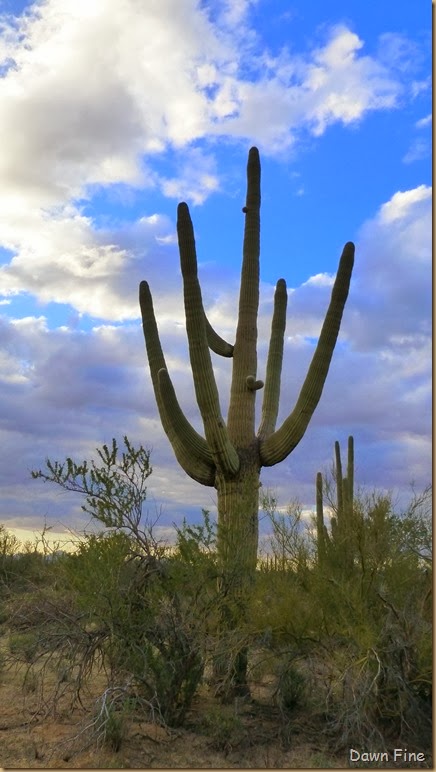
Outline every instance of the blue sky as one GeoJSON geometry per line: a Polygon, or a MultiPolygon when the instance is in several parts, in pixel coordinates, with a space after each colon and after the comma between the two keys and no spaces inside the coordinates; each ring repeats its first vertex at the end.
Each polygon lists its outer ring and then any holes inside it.
{"type": "MultiPolygon", "coordinates": [[[[0,1],[0,378],[1,400],[0,521],[19,533],[40,528],[45,517],[56,531],[83,526],[79,500],[31,480],[29,470],[43,466],[45,458],[90,458],[96,446],[124,435],[152,449],[153,474],[149,486],[151,510],[162,507],[161,528],[186,516],[195,520],[203,507],[214,510],[214,490],[198,486],[180,470],[159,423],[145,357],[137,297],[139,280],[150,281],[163,345],[180,402],[197,429],[201,429],[187,357],[175,223],[177,202],[187,200],[193,217],[203,295],[210,319],[223,336],[233,338],[241,258],[246,157],[250,145],[259,146],[262,166],[261,253],[261,301],[259,319],[259,378],[264,375],[274,282],[285,277],[290,295],[279,421],[292,409],[320,330],[342,246],[348,239],[356,242],[356,264],[340,337],[321,402],[302,442],[285,462],[264,472],[263,485],[274,488],[281,504],[298,497],[305,508],[313,507],[315,474],[330,467],[334,440],[355,436],[358,482],[393,492],[399,501],[406,501],[412,480],[419,490],[430,481],[431,277],[431,8],[430,3],[278,0],[161,0],[145,3],[135,0],[49,0],[33,3],[0,1]]],[[[230,373],[229,361],[213,359],[223,409],[226,413],[230,373]]]]}

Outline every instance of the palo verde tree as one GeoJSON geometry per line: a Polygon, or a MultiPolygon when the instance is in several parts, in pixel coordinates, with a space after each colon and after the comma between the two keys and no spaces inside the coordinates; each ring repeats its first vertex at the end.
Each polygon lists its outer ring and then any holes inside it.
{"type": "Polygon", "coordinates": [[[238,320],[234,345],[223,340],[211,326],[205,314],[197,271],[197,260],[193,227],[187,203],[179,203],[177,229],[183,281],[185,313],[190,359],[197,401],[204,427],[204,437],[199,434],[187,420],[178,402],[161,347],[149,285],[145,280],[140,285],[140,302],[145,340],[152,381],[162,424],[180,464],[188,475],[201,484],[216,488],[218,511],[218,552],[223,574],[240,592],[254,573],[257,559],[260,468],[277,464],[288,456],[301,440],[321,396],[339,331],[344,307],[348,294],[354,258],[354,245],[350,242],[344,246],[329,306],[314,355],[295,406],[280,427],[276,429],[279,401],[287,301],[286,281],[280,278],[276,286],[265,382],[257,379],[257,320],[259,297],[260,213],[260,163],[258,149],[253,146],[248,155],[246,204],[243,209],[245,225],[238,320]],[[227,422],[223,419],[209,350],[234,360],[227,422]],[[261,420],[257,433],[255,426],[255,404],[257,391],[264,388],[261,420]]]}

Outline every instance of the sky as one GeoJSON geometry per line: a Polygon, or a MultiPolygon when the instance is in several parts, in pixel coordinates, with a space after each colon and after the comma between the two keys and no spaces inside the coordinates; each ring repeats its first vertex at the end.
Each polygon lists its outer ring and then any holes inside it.
{"type": "MultiPolygon", "coordinates": [[[[177,203],[187,201],[194,224],[203,300],[212,325],[229,341],[234,339],[241,262],[247,152],[252,145],[259,147],[262,169],[261,252],[258,378],[264,377],[275,282],[285,277],[289,296],[278,426],[293,408],[321,328],[342,247],[349,240],[356,242],[355,266],[340,335],[322,397],[302,441],[283,463],[262,471],[263,488],[273,490],[281,506],[297,498],[307,510],[314,508],[316,472],[330,470],[335,439],[345,448],[348,434],[355,436],[356,482],[366,488],[391,492],[401,507],[410,497],[410,484],[421,490],[431,479],[431,9],[430,2],[331,0],[61,0],[0,0],[0,522],[20,536],[39,531],[45,520],[56,536],[86,527],[80,498],[30,477],[50,460],[95,458],[95,448],[124,436],[152,451],[146,511],[162,514],[158,526],[163,534],[184,518],[198,522],[202,508],[216,511],[215,490],[193,482],[178,465],[159,420],[146,359],[138,301],[138,283],[145,278],[150,283],[163,349],[180,404],[198,432],[202,429],[189,365],[175,224],[177,203]]],[[[212,355],[223,415],[227,410],[232,361],[212,355]]]]}

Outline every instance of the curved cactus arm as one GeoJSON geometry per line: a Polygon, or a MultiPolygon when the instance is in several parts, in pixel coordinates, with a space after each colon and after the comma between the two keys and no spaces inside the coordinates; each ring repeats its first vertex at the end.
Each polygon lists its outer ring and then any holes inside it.
{"type": "Polygon", "coordinates": [[[260,444],[260,456],[262,465],[269,466],[276,464],[285,459],[301,440],[320,398],[329,368],[340,327],[343,311],[348,294],[354,260],[354,246],[353,242],[348,242],[343,250],[327,313],[322,328],[316,349],[296,404],[290,415],[286,418],[281,427],[260,444]]]}
{"type": "Polygon", "coordinates": [[[197,270],[197,262],[193,227],[187,204],[182,202],[178,207],[177,227],[184,291],[185,314],[191,365],[197,402],[203,422],[207,442],[216,466],[225,475],[232,476],[239,470],[239,457],[228,436],[227,428],[221,415],[218,393],[212,366],[207,336],[205,316],[197,270]]]}
{"type": "Polygon", "coordinates": [[[208,344],[211,350],[218,355],[225,357],[233,357],[234,346],[223,339],[213,328],[205,315],[206,332],[208,344]]]}
{"type": "Polygon", "coordinates": [[[160,394],[158,375],[159,369],[166,369],[166,364],[163,352],[161,347],[150,288],[146,281],[141,281],[139,291],[139,299],[141,311],[143,331],[153,387],[158,408],[164,430],[167,434],[169,423],[160,394]]]}
{"type": "Polygon", "coordinates": [[[188,475],[201,484],[212,487],[215,483],[216,468],[210,451],[204,438],[196,432],[186,418],[178,402],[173,385],[167,370],[162,369],[158,371],[159,388],[161,397],[169,423],[167,434],[179,463],[188,475]]]}
{"type": "Polygon", "coordinates": [[[162,425],[171,443],[176,456],[186,473],[206,485],[213,485],[215,474],[215,468],[209,448],[205,439],[199,435],[186,419],[180,407],[173,387],[168,375],[165,361],[160,342],[149,285],[146,281],[141,281],[139,296],[145,341],[153,387],[162,425]],[[166,377],[161,374],[166,373],[166,377]]]}
{"type": "Polygon", "coordinates": [[[245,221],[238,320],[235,340],[231,389],[228,417],[228,429],[231,440],[238,447],[248,446],[254,439],[255,405],[256,391],[247,386],[247,377],[252,376],[256,381],[257,361],[257,320],[259,300],[260,215],[261,196],[260,189],[261,170],[258,148],[252,147],[249,152],[247,167],[247,184],[246,205],[243,209],[245,221]]]}
{"type": "Polygon", "coordinates": [[[265,389],[262,407],[262,415],[257,437],[263,440],[272,434],[275,429],[278,411],[280,392],[281,375],[283,356],[284,336],[286,324],[287,292],[285,279],[280,279],[277,283],[274,298],[274,308],[271,326],[271,332],[266,371],[265,389]]]}

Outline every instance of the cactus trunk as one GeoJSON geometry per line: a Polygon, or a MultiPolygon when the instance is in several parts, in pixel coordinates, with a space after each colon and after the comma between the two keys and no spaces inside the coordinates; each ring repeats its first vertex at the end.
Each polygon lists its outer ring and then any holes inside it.
{"type": "Polygon", "coordinates": [[[235,479],[228,480],[224,475],[217,474],[216,486],[218,495],[218,546],[220,562],[236,575],[252,575],[255,569],[257,561],[260,469],[256,459],[252,460],[244,459],[238,474],[235,479]]]}
{"type": "MultiPolygon", "coordinates": [[[[246,623],[246,610],[256,571],[258,548],[258,522],[260,469],[257,452],[242,454],[241,467],[235,479],[228,480],[224,475],[218,474],[216,484],[218,499],[218,554],[220,569],[219,590],[220,618],[220,635],[224,641],[246,623]]],[[[246,645],[242,644],[231,654],[224,652],[224,656],[216,658],[214,672],[216,684],[216,693],[225,699],[235,695],[243,695],[247,694],[246,675],[248,651],[246,645]]]]}

